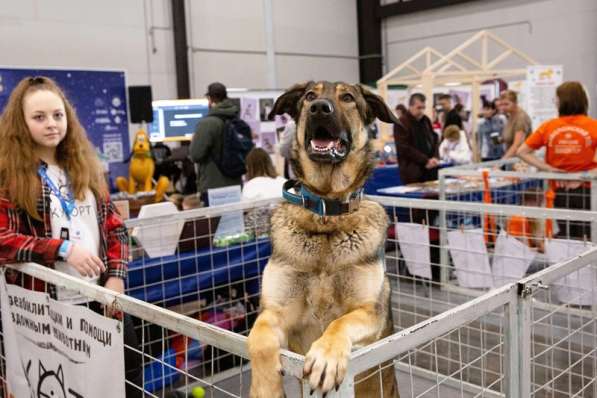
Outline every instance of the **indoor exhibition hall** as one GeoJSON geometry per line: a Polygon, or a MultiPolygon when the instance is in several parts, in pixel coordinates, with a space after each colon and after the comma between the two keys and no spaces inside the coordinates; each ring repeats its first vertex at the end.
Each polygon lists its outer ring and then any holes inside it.
{"type": "Polygon", "coordinates": [[[18,0],[0,1],[0,398],[597,398],[597,108],[597,46],[597,0],[18,0]]]}

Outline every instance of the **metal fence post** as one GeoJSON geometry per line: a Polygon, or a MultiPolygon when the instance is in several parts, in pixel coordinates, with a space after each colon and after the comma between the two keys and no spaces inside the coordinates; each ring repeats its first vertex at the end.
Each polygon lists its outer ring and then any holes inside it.
{"type": "Polygon", "coordinates": [[[507,313],[504,332],[504,342],[505,346],[503,366],[505,367],[504,372],[505,381],[504,386],[504,392],[506,397],[513,398],[521,398],[520,391],[520,348],[521,343],[520,339],[519,326],[521,323],[518,302],[518,296],[514,290],[511,300],[507,305],[507,313]]]}
{"type": "Polygon", "coordinates": [[[532,350],[532,324],[533,320],[532,315],[532,289],[526,284],[518,284],[518,301],[517,310],[519,341],[519,395],[521,397],[531,397],[531,386],[532,382],[531,378],[532,366],[531,356],[532,350]]]}
{"type": "MultiPolygon", "coordinates": [[[[590,184],[590,197],[591,195],[590,202],[591,205],[590,210],[593,211],[597,211],[597,180],[591,180],[590,184]]],[[[591,241],[596,244],[597,241],[597,222],[592,220],[591,225],[591,241]]]]}
{"type": "MultiPolygon", "coordinates": [[[[442,288],[448,284],[449,280],[449,257],[447,249],[447,216],[446,211],[442,209],[439,211],[440,245],[440,287],[442,288]]],[[[443,170],[439,170],[439,200],[443,202],[446,200],[446,194],[445,177],[443,170]]]]}

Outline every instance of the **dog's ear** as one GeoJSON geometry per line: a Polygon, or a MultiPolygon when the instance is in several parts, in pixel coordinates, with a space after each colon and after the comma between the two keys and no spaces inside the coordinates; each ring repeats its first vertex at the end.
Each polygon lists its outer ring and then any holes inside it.
{"type": "Polygon", "coordinates": [[[312,81],[308,81],[308,82],[296,84],[291,87],[278,98],[275,103],[272,110],[268,116],[268,120],[273,120],[275,115],[281,115],[286,113],[292,117],[296,121],[299,113],[298,104],[299,100],[304,94],[308,87],[315,83],[312,81]]]}
{"type": "Polygon", "coordinates": [[[373,93],[363,86],[361,85],[357,85],[367,105],[366,116],[366,124],[370,124],[377,118],[382,121],[388,123],[399,123],[399,120],[394,114],[384,101],[382,97],[373,93]]]}

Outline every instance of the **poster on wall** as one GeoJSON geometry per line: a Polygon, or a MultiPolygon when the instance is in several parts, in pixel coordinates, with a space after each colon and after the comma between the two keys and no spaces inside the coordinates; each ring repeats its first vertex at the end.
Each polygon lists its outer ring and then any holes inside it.
{"type": "Polygon", "coordinates": [[[260,121],[265,122],[269,121],[268,117],[273,108],[274,103],[274,99],[272,98],[260,98],[259,100],[260,116],[260,121]]]}
{"type": "Polygon", "coordinates": [[[255,143],[257,143],[259,139],[260,129],[261,131],[261,125],[260,127],[261,122],[257,120],[246,120],[245,122],[248,124],[251,129],[253,141],[255,143]]]}
{"type": "Polygon", "coordinates": [[[4,346],[6,363],[7,397],[73,397],[78,398],[125,397],[124,352],[122,329],[119,321],[103,317],[82,306],[66,304],[50,299],[48,294],[29,290],[13,285],[7,285],[3,272],[0,276],[0,297],[4,346]]]}
{"type": "Polygon", "coordinates": [[[260,147],[266,151],[267,153],[271,154],[275,153],[275,146],[277,141],[276,138],[276,132],[274,131],[264,131],[260,133],[260,137],[259,146],[260,147]]]}
{"type": "Polygon", "coordinates": [[[4,109],[10,94],[20,80],[26,77],[35,76],[46,76],[54,79],[63,90],[76,109],[77,115],[88,136],[100,155],[101,160],[107,162],[112,177],[128,174],[128,165],[121,162],[130,154],[129,132],[125,75],[124,71],[81,70],[47,69],[0,68],[0,111],[4,109]]]}
{"type": "Polygon", "coordinates": [[[466,110],[470,110],[472,107],[472,103],[471,94],[470,90],[460,89],[448,89],[448,93],[452,98],[452,105],[455,106],[461,104],[466,110]]]}
{"type": "Polygon", "coordinates": [[[527,67],[527,97],[526,110],[530,117],[535,128],[545,121],[557,117],[558,113],[555,103],[556,93],[556,89],[563,81],[563,67],[560,65],[535,65],[527,67]]]}
{"type": "Polygon", "coordinates": [[[248,122],[254,120],[259,121],[258,112],[258,99],[249,97],[241,97],[241,107],[240,118],[248,122]]]}

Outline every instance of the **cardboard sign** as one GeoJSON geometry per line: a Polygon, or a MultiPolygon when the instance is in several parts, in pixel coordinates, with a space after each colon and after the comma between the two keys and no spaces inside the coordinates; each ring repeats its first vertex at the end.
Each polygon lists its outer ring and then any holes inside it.
{"type": "Polygon", "coordinates": [[[6,372],[8,395],[20,398],[46,397],[63,398],[88,398],[125,397],[124,347],[122,329],[119,321],[104,317],[82,306],[66,304],[50,299],[48,294],[33,291],[7,284],[3,272],[0,276],[0,293],[4,348],[6,356],[6,372]]]}

